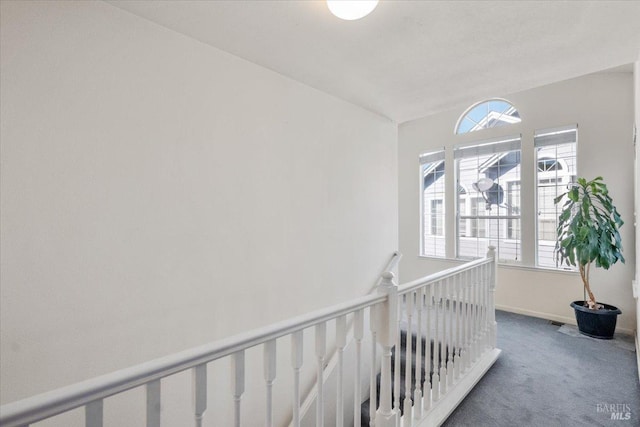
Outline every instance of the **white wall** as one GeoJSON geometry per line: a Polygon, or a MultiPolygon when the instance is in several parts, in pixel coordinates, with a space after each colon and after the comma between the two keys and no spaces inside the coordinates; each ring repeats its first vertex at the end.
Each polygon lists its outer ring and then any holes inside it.
{"type": "MultiPolygon", "coordinates": [[[[250,63],[100,2],[2,2],[1,38],[2,119],[1,136],[1,395],[3,404],[15,400],[364,294],[370,287],[397,245],[397,126],[390,121],[250,63]]],[[[260,393],[245,406],[245,416],[262,418],[262,372],[254,371],[260,393]]],[[[117,425],[135,424],[134,415],[123,415],[117,425]]],[[[286,391],[291,386],[279,377],[275,385],[286,391]]],[[[288,367],[288,348],[284,346],[282,366],[288,367]]],[[[231,404],[231,396],[210,400],[231,404]]],[[[282,421],[289,415],[278,411],[276,419],[282,421]]],[[[219,391],[227,396],[227,382],[219,391]]]]}
{"type": "MultiPolygon", "coordinates": [[[[633,117],[632,73],[626,72],[596,74],[505,96],[520,112],[523,122],[506,127],[485,130],[463,135],[454,136],[453,132],[457,119],[468,106],[399,125],[399,184],[400,248],[404,255],[400,280],[404,282],[451,265],[453,261],[419,258],[419,190],[418,157],[421,153],[447,146],[447,167],[453,167],[451,149],[454,144],[491,138],[500,134],[522,134],[522,163],[534,163],[533,130],[578,123],[578,174],[587,177],[603,176],[626,224],[621,228],[626,264],[617,264],[607,271],[599,270],[592,272],[592,282],[595,295],[600,300],[620,307],[624,313],[618,319],[619,331],[630,332],[635,329],[636,311],[632,296],[631,283],[635,268],[635,235],[633,216],[634,196],[632,183],[634,150],[631,140],[633,117]]],[[[499,267],[496,301],[499,308],[576,324],[569,302],[582,298],[582,285],[578,274],[509,267],[499,267]]],[[[530,225],[535,221],[534,198],[522,196],[522,215],[523,241],[533,242],[536,233],[530,225]]],[[[523,264],[533,266],[535,257],[532,244],[522,248],[523,264]]],[[[528,175],[523,168],[522,188],[533,188],[534,176],[532,166],[528,175]]],[[[445,229],[448,235],[453,236],[454,230],[453,217],[450,213],[445,229]]],[[[445,212],[454,212],[453,198],[450,199],[445,212]]],[[[454,183],[450,179],[447,183],[450,192],[455,190],[454,183]]],[[[448,257],[454,257],[454,250],[448,247],[448,257]]]]}

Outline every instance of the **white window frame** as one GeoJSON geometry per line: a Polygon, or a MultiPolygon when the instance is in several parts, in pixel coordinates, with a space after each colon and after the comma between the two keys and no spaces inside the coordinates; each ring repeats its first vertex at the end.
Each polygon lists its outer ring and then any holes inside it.
{"type": "MultiPolygon", "coordinates": [[[[502,101],[509,104],[515,113],[512,121],[505,120],[503,125],[523,121],[515,105],[506,99],[490,98],[471,105],[460,115],[453,130],[455,145],[442,149],[440,156],[443,160],[445,150],[453,150],[453,161],[449,160],[445,163],[444,176],[446,181],[444,192],[440,186],[430,199],[443,199],[444,214],[443,246],[437,241],[425,238],[424,226],[431,227],[430,217],[426,219],[424,210],[432,206],[425,206],[424,187],[425,179],[420,175],[420,256],[424,256],[442,258],[465,259],[484,256],[483,248],[490,244],[504,250],[503,255],[498,256],[498,264],[515,268],[567,270],[564,266],[550,267],[549,255],[551,240],[550,223],[541,224],[544,219],[552,220],[553,208],[548,201],[553,194],[564,192],[559,189],[577,177],[578,152],[577,125],[537,130],[526,135],[509,136],[521,131],[521,126],[495,128],[489,129],[481,126],[480,112],[472,112],[477,106],[492,101],[502,101]],[[483,177],[492,178],[502,187],[504,198],[496,213],[476,211],[476,215],[472,215],[472,204],[477,204],[479,209],[483,209],[482,193],[468,187],[476,182],[474,175],[479,179],[483,177]],[[535,148],[551,133],[568,129],[575,130],[575,150],[539,150],[535,148]],[[508,158],[497,164],[501,154],[515,149],[500,148],[500,143],[516,139],[520,160],[507,165],[508,158]],[[554,158],[563,169],[538,171],[538,160],[544,157],[554,158]],[[519,210],[514,211],[510,198],[510,187],[514,181],[520,181],[519,210]],[[466,181],[461,184],[459,158],[481,156],[474,164],[466,164],[462,178],[466,181]],[[461,124],[470,112],[478,126],[471,129],[465,125],[465,133],[460,133],[461,124]],[[519,221],[519,232],[509,235],[509,224],[512,219],[519,221]],[[495,136],[492,140],[473,140],[477,134],[495,136]],[[546,224],[545,235],[548,239],[539,239],[539,228],[546,224]],[[485,222],[485,234],[479,232],[478,221],[485,222]],[[425,241],[433,247],[429,255],[425,254],[425,241]],[[556,187],[541,195],[539,193],[544,186],[556,187]],[[541,265],[539,261],[539,250],[543,251],[545,262],[541,265]],[[555,179],[563,179],[561,184],[553,184],[555,179]],[[543,211],[542,215],[538,214],[539,203],[543,211]],[[518,167],[518,171],[510,172],[512,167],[518,167]],[[478,237],[479,233],[490,237],[478,237]],[[504,170],[495,169],[504,165],[504,170]],[[541,184],[541,179],[550,181],[541,184]],[[473,200],[481,196],[481,201],[473,200]]],[[[548,145],[562,144],[549,139],[548,145]]],[[[503,108],[487,105],[488,110],[503,108]]],[[[484,192],[485,197],[491,197],[489,192],[484,192]]],[[[431,183],[431,177],[426,182],[431,183]]]]}
{"type": "MultiPolygon", "coordinates": [[[[455,164],[454,168],[456,189],[459,185],[464,187],[464,183],[460,183],[460,159],[495,153],[497,156],[514,151],[519,151],[522,156],[522,135],[518,134],[519,135],[509,136],[474,142],[454,146],[454,156],[455,164]]],[[[517,219],[522,221],[520,213],[517,215],[492,215],[488,216],[470,215],[460,215],[459,210],[460,209],[458,192],[455,193],[455,201],[456,217],[458,220],[458,226],[454,228],[456,229],[455,242],[455,255],[457,259],[468,259],[468,256],[463,256],[460,254],[461,246],[459,220],[478,220],[496,219],[501,223],[499,226],[504,228],[504,236],[507,236],[507,223],[509,219],[517,219]]],[[[497,238],[487,237],[483,238],[476,236],[476,239],[498,240],[507,241],[513,241],[518,240],[520,249],[520,257],[516,260],[511,260],[501,259],[499,251],[500,249],[498,241],[496,244],[498,251],[498,258],[501,263],[519,265],[522,263],[522,240],[515,239],[497,238]]],[[[470,201],[476,198],[475,193],[471,194],[468,191],[464,198],[470,201]]],[[[510,181],[521,181],[520,177],[516,180],[503,181],[505,186],[510,181]]],[[[519,168],[523,169],[521,163],[519,168]]],[[[522,229],[522,222],[519,227],[522,229]]]]}

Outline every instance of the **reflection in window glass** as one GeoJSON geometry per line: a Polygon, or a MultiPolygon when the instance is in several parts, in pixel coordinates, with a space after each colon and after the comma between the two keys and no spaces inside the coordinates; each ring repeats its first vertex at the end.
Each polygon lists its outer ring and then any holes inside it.
{"type": "Polygon", "coordinates": [[[444,207],[445,193],[445,172],[444,151],[420,155],[420,172],[422,188],[421,194],[422,198],[422,229],[421,254],[424,256],[441,257],[445,257],[445,211],[444,207]]]}
{"type": "Polygon", "coordinates": [[[442,199],[437,199],[435,200],[431,200],[431,235],[436,236],[441,236],[444,234],[443,227],[444,218],[443,214],[444,212],[442,199]]]}
{"type": "Polygon", "coordinates": [[[536,247],[537,259],[536,264],[541,267],[566,268],[557,262],[555,255],[557,221],[562,206],[554,204],[554,198],[567,191],[568,186],[575,181],[577,174],[576,150],[577,146],[577,126],[571,126],[552,130],[546,130],[536,131],[534,139],[537,166],[536,171],[537,232],[536,247]]]}
{"type": "Polygon", "coordinates": [[[520,221],[519,217],[520,213],[520,181],[512,181],[507,183],[508,187],[507,196],[507,210],[508,208],[507,233],[508,239],[520,240],[521,236],[520,231],[520,221]],[[517,219],[513,218],[517,217],[517,219]]]}

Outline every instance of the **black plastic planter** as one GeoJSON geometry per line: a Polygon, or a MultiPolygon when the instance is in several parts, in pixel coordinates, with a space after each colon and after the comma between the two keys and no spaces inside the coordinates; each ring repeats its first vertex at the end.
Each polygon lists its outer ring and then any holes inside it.
{"type": "Polygon", "coordinates": [[[606,304],[598,303],[605,307],[598,310],[592,310],[584,306],[584,301],[574,301],[570,305],[574,308],[576,319],[580,333],[594,338],[603,339],[612,339],[614,334],[618,315],[621,314],[621,310],[614,306],[606,304]]]}

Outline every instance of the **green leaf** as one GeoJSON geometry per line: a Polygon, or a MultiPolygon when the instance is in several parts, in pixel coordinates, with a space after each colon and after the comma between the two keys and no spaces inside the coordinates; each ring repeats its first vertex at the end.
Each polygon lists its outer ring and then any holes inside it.
{"type": "Polygon", "coordinates": [[[569,219],[571,215],[571,211],[569,210],[565,210],[560,214],[559,219],[560,222],[563,222],[569,219]]]}
{"type": "Polygon", "coordinates": [[[554,204],[558,204],[565,196],[568,193],[566,192],[560,195],[555,198],[554,199],[554,204]]]}
{"type": "Polygon", "coordinates": [[[568,193],[568,195],[569,199],[573,202],[578,202],[579,196],[579,192],[578,187],[573,187],[568,193]]]}

